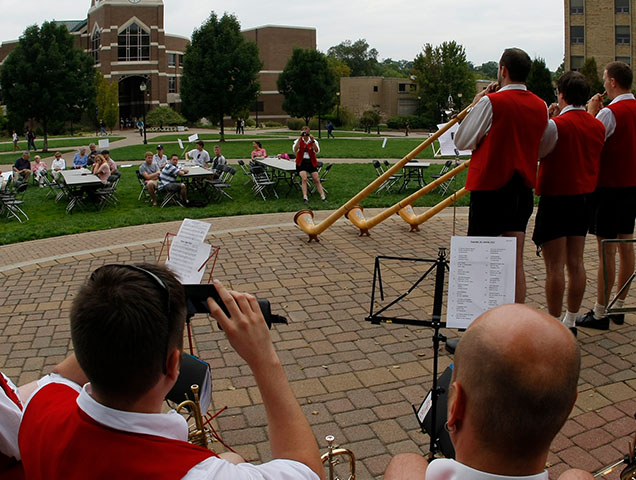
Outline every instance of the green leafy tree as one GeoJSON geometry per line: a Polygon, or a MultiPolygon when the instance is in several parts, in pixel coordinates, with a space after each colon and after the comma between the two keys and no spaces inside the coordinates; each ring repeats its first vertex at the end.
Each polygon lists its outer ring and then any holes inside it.
{"type": "Polygon", "coordinates": [[[418,95],[420,100],[418,113],[422,116],[425,124],[431,126],[441,122],[443,111],[450,108],[448,97],[452,97],[454,107],[460,104],[459,93],[464,98],[472,99],[476,92],[474,76],[469,67],[464,48],[452,40],[435,47],[430,44],[425,45],[422,53],[418,54],[414,61],[413,69],[419,89],[418,95]]]}
{"type": "Polygon", "coordinates": [[[391,58],[387,58],[382,61],[379,65],[380,70],[379,74],[384,77],[390,77],[407,78],[410,76],[411,70],[413,67],[413,62],[405,60],[392,60],[391,58]]]}
{"type": "Polygon", "coordinates": [[[331,69],[324,54],[315,50],[295,48],[283,71],[279,76],[277,84],[280,92],[284,95],[283,110],[293,117],[303,118],[307,126],[311,118],[316,116],[320,117],[331,112],[337,101],[336,93],[338,89],[336,79],[331,69]]]}
{"type": "Polygon", "coordinates": [[[375,110],[365,110],[359,120],[360,126],[364,128],[367,133],[370,133],[371,128],[379,125],[381,120],[381,115],[379,111],[375,110]]]}
{"type": "Polygon", "coordinates": [[[96,99],[97,115],[96,122],[104,121],[108,129],[112,130],[118,123],[119,117],[118,88],[118,84],[115,82],[109,82],[99,71],[96,77],[96,86],[97,94],[96,99]]]}
{"type": "Polygon", "coordinates": [[[565,62],[563,61],[559,66],[555,72],[553,74],[553,80],[555,81],[562,76],[565,72],[565,62]]]}
{"type": "Polygon", "coordinates": [[[485,63],[475,68],[475,72],[478,73],[479,78],[492,79],[497,79],[499,65],[497,61],[490,61],[485,63]]]}
{"type": "Polygon", "coordinates": [[[329,48],[327,52],[328,56],[337,58],[349,66],[351,76],[372,76],[379,75],[380,70],[377,58],[379,52],[374,48],[370,49],[368,44],[365,39],[360,39],[353,43],[349,39],[335,46],[329,48]]]}
{"type": "Polygon", "coordinates": [[[591,96],[597,93],[602,93],[605,89],[603,83],[600,79],[598,73],[598,68],[594,56],[586,59],[581,69],[580,68],[580,73],[585,77],[589,85],[590,89],[590,96],[591,96]]]}
{"type": "Polygon", "coordinates": [[[547,67],[544,59],[536,57],[532,62],[530,72],[526,81],[527,88],[536,95],[541,98],[549,105],[555,101],[554,86],[552,80],[552,75],[547,67]]]}
{"type": "Polygon", "coordinates": [[[51,121],[72,119],[74,108],[82,109],[91,103],[95,96],[94,78],[95,72],[93,59],[80,49],[74,47],[73,39],[65,26],[59,26],[52,22],[44,22],[40,28],[36,25],[28,27],[20,38],[17,46],[4,61],[0,75],[0,83],[3,93],[3,99],[12,119],[22,124],[29,119],[35,119],[40,123],[43,133],[43,150],[48,151],[48,129],[51,121]]]}
{"type": "Polygon", "coordinates": [[[183,125],[185,122],[185,118],[169,106],[160,106],[150,111],[146,116],[146,121],[149,126],[170,126],[183,125]]]}
{"type": "Polygon", "coordinates": [[[257,74],[262,66],[256,44],[246,40],[241,33],[239,23],[235,16],[226,14],[219,18],[213,11],[208,20],[198,29],[193,32],[191,44],[187,47],[184,57],[183,74],[180,93],[182,102],[182,111],[186,118],[192,121],[205,117],[220,124],[221,130],[221,141],[225,141],[223,119],[225,115],[235,116],[239,112],[255,104],[260,87],[257,74]]]}
{"type": "Polygon", "coordinates": [[[343,61],[339,59],[334,56],[327,56],[327,62],[330,69],[333,73],[339,85],[340,78],[345,77],[349,77],[351,73],[351,70],[347,64],[343,61]]]}

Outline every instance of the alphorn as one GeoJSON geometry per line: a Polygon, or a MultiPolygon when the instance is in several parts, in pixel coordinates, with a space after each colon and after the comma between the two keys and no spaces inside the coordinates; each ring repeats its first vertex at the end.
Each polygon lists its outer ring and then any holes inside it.
{"type": "MultiPolygon", "coordinates": [[[[309,235],[309,243],[313,240],[319,241],[318,236],[344,215],[358,206],[359,203],[379,187],[389,178],[441,136],[456,123],[463,119],[468,113],[470,109],[469,105],[454,118],[409,153],[347,202],[338,209],[332,213],[320,223],[314,223],[314,213],[310,210],[301,210],[295,214],[294,221],[303,231],[309,235]]],[[[391,213],[384,218],[381,221],[391,215],[391,213]]]]}

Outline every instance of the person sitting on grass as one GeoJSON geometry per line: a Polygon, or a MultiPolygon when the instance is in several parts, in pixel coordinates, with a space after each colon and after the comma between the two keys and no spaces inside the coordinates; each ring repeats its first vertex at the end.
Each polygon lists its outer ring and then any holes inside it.
{"type": "Polygon", "coordinates": [[[99,153],[95,158],[94,163],[92,167],[92,173],[98,177],[103,184],[107,184],[110,176],[110,169],[108,164],[104,156],[99,153]]]}
{"type": "Polygon", "coordinates": [[[178,164],[179,158],[177,154],[173,154],[170,159],[170,160],[162,170],[159,179],[159,191],[165,190],[169,192],[175,193],[179,192],[181,200],[184,204],[188,204],[186,186],[184,183],[178,181],[177,177],[188,173],[188,169],[179,169],[178,164]]]}
{"type": "Polygon", "coordinates": [[[145,152],[145,159],[144,163],[140,165],[139,170],[140,175],[143,177],[149,194],[151,198],[153,206],[157,206],[156,195],[156,191],[158,187],[159,179],[162,171],[154,160],[152,152],[145,152]]]}
{"type": "Polygon", "coordinates": [[[54,159],[51,165],[51,170],[56,173],[65,170],[66,166],[64,158],[62,156],[61,152],[56,152],[54,156],[54,159]]]}
{"type": "Polygon", "coordinates": [[[24,152],[21,157],[17,159],[13,166],[14,178],[14,182],[18,180],[27,182],[32,173],[31,169],[30,156],[30,152],[24,152]]]}
{"type": "Polygon", "coordinates": [[[267,157],[267,153],[266,151],[262,146],[261,142],[257,141],[253,141],[253,150],[251,153],[251,159],[254,160],[258,158],[263,158],[267,157]]]}
{"type": "Polygon", "coordinates": [[[47,165],[42,161],[40,155],[35,155],[34,160],[31,166],[32,171],[34,179],[38,182],[39,185],[42,189],[44,187],[43,183],[46,179],[46,176],[48,169],[47,165]]]}
{"type": "Polygon", "coordinates": [[[75,153],[73,160],[73,168],[76,169],[83,168],[87,167],[88,157],[86,153],[86,147],[81,147],[78,152],[75,153]]]}

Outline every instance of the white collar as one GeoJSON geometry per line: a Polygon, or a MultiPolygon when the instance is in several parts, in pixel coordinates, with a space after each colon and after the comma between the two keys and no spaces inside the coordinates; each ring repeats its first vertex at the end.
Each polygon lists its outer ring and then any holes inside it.
{"type": "Polygon", "coordinates": [[[526,84],[512,83],[500,88],[500,89],[496,91],[499,92],[509,90],[521,90],[526,91],[527,89],[526,84]]]}
{"type": "Polygon", "coordinates": [[[101,404],[91,397],[90,383],[86,383],[77,398],[77,404],[81,410],[98,423],[117,430],[133,433],[152,435],[177,440],[187,441],[188,435],[188,428],[186,420],[173,409],[166,413],[144,413],[120,411],[101,404]]]}
{"type": "Polygon", "coordinates": [[[625,93],[619,95],[612,100],[610,104],[611,105],[620,101],[627,100],[634,100],[635,98],[633,94],[634,93],[625,93]]]}
{"type": "Polygon", "coordinates": [[[563,108],[559,115],[563,115],[565,113],[569,111],[577,111],[581,110],[585,111],[585,107],[581,106],[576,107],[578,106],[567,105],[567,106],[563,108]]]}
{"type": "Polygon", "coordinates": [[[542,473],[524,476],[514,476],[498,475],[476,470],[457,461],[452,459],[436,459],[430,463],[427,469],[426,478],[433,480],[445,479],[452,480],[464,479],[477,480],[549,480],[548,472],[544,470],[542,473]]]}

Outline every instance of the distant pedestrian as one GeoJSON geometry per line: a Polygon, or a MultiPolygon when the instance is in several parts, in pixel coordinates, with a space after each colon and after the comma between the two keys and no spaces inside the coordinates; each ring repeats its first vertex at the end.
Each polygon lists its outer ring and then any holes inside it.
{"type": "Polygon", "coordinates": [[[335,139],[335,137],[333,133],[334,127],[334,126],[330,120],[327,124],[327,128],[328,138],[329,140],[330,137],[335,139]]]}
{"type": "Polygon", "coordinates": [[[12,132],[13,152],[14,150],[14,152],[18,150],[18,143],[19,139],[18,135],[14,129],[12,132]]]}
{"type": "Polygon", "coordinates": [[[100,135],[108,136],[108,133],[106,129],[106,124],[104,120],[102,118],[100,121],[100,135]]]}
{"type": "Polygon", "coordinates": [[[405,129],[405,136],[409,136],[410,127],[410,123],[407,121],[406,120],[405,129]]]}
{"type": "Polygon", "coordinates": [[[35,133],[31,128],[27,126],[26,131],[27,147],[27,151],[31,150],[32,147],[35,152],[37,149],[35,143],[36,134],[35,133]]]}
{"type": "Polygon", "coordinates": [[[144,137],[143,136],[144,124],[142,120],[138,120],[136,124],[140,134],[140,136],[144,137]]]}
{"type": "Polygon", "coordinates": [[[240,131],[241,135],[244,135],[244,131],[245,123],[244,119],[240,119],[240,131]]]}
{"type": "Polygon", "coordinates": [[[241,130],[241,118],[238,118],[236,122],[236,125],[235,134],[240,134],[241,130]]]}

